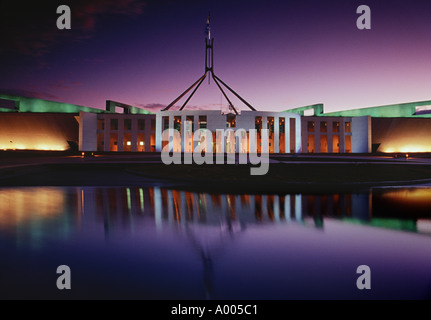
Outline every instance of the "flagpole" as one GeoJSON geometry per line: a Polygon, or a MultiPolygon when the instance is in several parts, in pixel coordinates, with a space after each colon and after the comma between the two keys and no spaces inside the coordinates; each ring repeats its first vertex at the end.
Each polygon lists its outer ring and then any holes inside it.
{"type": "Polygon", "coordinates": [[[210,30],[210,12],[209,12],[207,20],[207,29],[208,37],[209,41],[211,39],[210,30]]]}
{"type": "Polygon", "coordinates": [[[200,78],[194,83],[185,91],[165,108],[161,111],[167,111],[176,103],[186,95],[189,91],[193,90],[190,95],[185,102],[180,108],[180,111],[182,111],[198,89],[208,74],[208,81],[209,85],[212,78],[221,92],[222,93],[220,107],[223,111],[223,96],[227,101],[229,114],[232,110],[238,116],[240,113],[234,106],[223,88],[224,87],[233,94],[239,99],[248,107],[253,111],[257,111],[237,93],[224,82],[214,74],[213,46],[213,39],[211,39],[210,30],[210,11],[206,22],[206,26],[205,51],[205,70],[204,75],[200,78]]]}

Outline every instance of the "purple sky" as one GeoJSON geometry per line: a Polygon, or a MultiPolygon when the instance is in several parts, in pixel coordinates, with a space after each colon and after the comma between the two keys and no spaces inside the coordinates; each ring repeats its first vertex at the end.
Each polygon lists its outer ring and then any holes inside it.
{"type": "MultiPolygon", "coordinates": [[[[107,99],[156,110],[172,101],[204,73],[204,33],[207,14],[211,10],[211,34],[214,39],[215,73],[258,110],[278,111],[323,102],[327,111],[424,100],[431,100],[431,5],[430,1],[403,1],[391,0],[357,1],[343,0],[327,1],[241,0],[113,0],[35,1],[32,5],[20,0],[0,4],[0,91],[99,108],[104,108],[107,99]],[[72,30],[58,30],[56,8],[62,4],[69,4],[72,11],[72,30]],[[356,9],[362,3],[371,7],[372,30],[358,30],[356,9]]],[[[219,108],[227,103],[214,83],[205,82],[189,103],[189,107],[219,108]]],[[[248,108],[236,99],[232,99],[236,107],[243,110],[248,108]]]]}

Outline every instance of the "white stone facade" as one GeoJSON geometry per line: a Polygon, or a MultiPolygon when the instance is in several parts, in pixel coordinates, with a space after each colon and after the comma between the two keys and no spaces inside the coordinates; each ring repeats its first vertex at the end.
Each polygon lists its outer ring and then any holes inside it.
{"type": "MultiPolygon", "coordinates": [[[[193,133],[199,129],[208,129],[212,134],[213,152],[228,152],[245,153],[255,151],[260,152],[264,151],[262,143],[265,136],[260,134],[260,129],[268,129],[268,153],[371,153],[371,120],[370,116],[358,117],[342,117],[302,116],[293,113],[279,112],[242,111],[239,115],[225,114],[216,110],[187,110],[183,111],[161,111],[154,114],[128,114],[106,113],[97,114],[84,112],[80,112],[79,119],[79,151],[126,152],[161,152],[168,142],[162,142],[162,132],[166,129],[176,129],[180,133],[172,142],[171,150],[178,152],[193,152],[199,143],[193,140],[193,133]],[[217,136],[217,131],[224,131],[225,137],[217,136]],[[256,140],[250,132],[257,131],[256,140]],[[186,124],[192,125],[186,129],[186,124]]],[[[209,144],[206,150],[211,150],[209,144]]]]}
{"type": "MultiPolygon", "coordinates": [[[[251,129],[256,129],[257,125],[261,129],[269,129],[269,153],[296,153],[300,152],[301,146],[301,126],[300,115],[283,112],[274,112],[242,111],[240,115],[230,114],[223,114],[219,111],[211,110],[194,110],[192,111],[161,111],[156,114],[156,151],[159,152],[163,150],[162,137],[162,132],[167,129],[177,129],[180,133],[182,139],[175,139],[173,151],[192,152],[196,146],[196,142],[191,145],[191,137],[187,137],[186,121],[190,121],[192,125],[191,131],[193,132],[199,129],[206,129],[211,131],[214,135],[213,142],[221,142],[225,151],[232,152],[243,153],[255,148],[260,152],[260,145],[256,145],[254,139],[245,139],[251,129]],[[231,129],[234,133],[238,132],[245,133],[236,135],[235,150],[229,150],[230,139],[228,138],[222,142],[215,139],[217,130],[226,130],[231,129]],[[244,141],[248,140],[249,147],[244,148],[244,141]]],[[[214,147],[214,152],[219,152],[218,147],[214,147]]]]}

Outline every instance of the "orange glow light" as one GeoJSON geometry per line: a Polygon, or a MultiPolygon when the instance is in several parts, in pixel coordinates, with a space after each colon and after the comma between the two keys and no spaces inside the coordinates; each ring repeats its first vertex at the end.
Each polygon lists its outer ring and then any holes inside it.
{"type": "Polygon", "coordinates": [[[65,198],[64,192],[61,190],[53,188],[16,188],[10,189],[0,190],[0,229],[4,229],[15,228],[24,223],[53,218],[61,214],[64,206],[65,198]]]}

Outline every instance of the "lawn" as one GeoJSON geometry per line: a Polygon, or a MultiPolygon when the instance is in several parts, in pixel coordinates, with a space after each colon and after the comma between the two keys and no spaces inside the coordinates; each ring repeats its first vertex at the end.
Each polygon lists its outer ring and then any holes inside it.
{"type": "Polygon", "coordinates": [[[250,165],[175,165],[153,164],[137,165],[130,168],[134,173],[144,176],[183,182],[194,185],[198,185],[202,188],[220,186],[227,188],[244,188],[248,189],[261,188],[286,190],[286,188],[305,188],[309,189],[318,188],[343,188],[363,186],[405,184],[416,180],[431,179],[431,166],[426,165],[408,164],[383,163],[277,163],[269,165],[269,170],[266,175],[258,176],[250,175],[250,165]]]}

